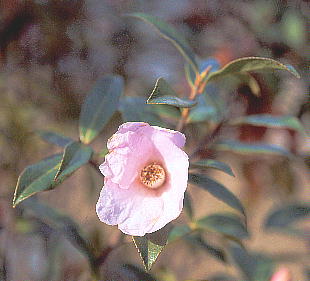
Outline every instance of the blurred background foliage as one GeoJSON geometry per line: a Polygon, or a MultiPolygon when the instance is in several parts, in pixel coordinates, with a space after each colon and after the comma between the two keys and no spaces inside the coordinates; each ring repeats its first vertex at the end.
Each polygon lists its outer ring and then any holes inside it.
{"type": "MultiPolygon", "coordinates": [[[[230,81],[216,85],[218,92],[232,98],[228,109],[233,116],[264,113],[298,116],[309,133],[309,35],[307,28],[310,12],[309,2],[300,0],[247,1],[159,0],[0,0],[0,131],[0,280],[18,281],[23,280],[92,280],[87,259],[71,244],[66,223],[53,226],[43,212],[33,214],[22,207],[12,208],[12,197],[18,176],[26,166],[61,150],[42,141],[34,132],[43,129],[53,130],[73,138],[78,138],[77,122],[82,102],[96,80],[105,74],[118,74],[125,78],[125,96],[148,97],[157,78],[164,77],[182,97],[190,91],[184,73],[184,61],[171,44],[160,38],[148,25],[122,16],[127,13],[140,11],[157,16],[172,24],[187,37],[196,53],[202,58],[213,57],[222,65],[236,58],[247,56],[265,56],[294,65],[301,75],[299,80],[284,73],[254,74],[261,89],[261,97],[254,96],[247,85],[236,86],[230,81]]],[[[244,141],[264,141],[282,145],[302,157],[289,161],[283,157],[238,155],[227,152],[218,153],[217,158],[231,164],[236,178],[213,172],[214,176],[234,191],[246,206],[251,237],[244,242],[246,246],[261,264],[268,258],[288,267],[294,280],[309,280],[309,235],[310,223],[298,225],[303,234],[298,236],[263,231],[261,226],[267,213],[276,207],[288,203],[309,201],[309,140],[304,135],[285,129],[279,130],[246,125],[222,131],[224,137],[234,137],[244,141]]],[[[39,199],[76,221],[101,259],[104,280],[151,280],[141,271],[142,265],[130,238],[119,234],[116,228],[100,223],[95,213],[95,205],[103,180],[89,167],[84,167],[55,190],[38,195],[39,199]]],[[[217,259],[202,247],[197,250],[195,242],[177,241],[166,248],[151,272],[159,280],[205,279],[222,272],[237,276],[235,280],[242,280],[242,272],[236,267],[217,259]]],[[[195,216],[201,216],[225,208],[202,191],[190,188],[195,216]]],[[[93,145],[96,151],[105,150],[106,141],[121,122],[121,115],[117,112],[93,145]]],[[[197,129],[202,123],[198,122],[187,127],[184,133],[195,137],[189,138],[187,149],[194,148],[201,131],[197,129]]],[[[218,237],[206,237],[216,245],[223,246],[218,237]]],[[[245,253],[232,250],[232,254],[241,256],[245,253]]],[[[182,214],[181,221],[187,218],[182,214]]]]}

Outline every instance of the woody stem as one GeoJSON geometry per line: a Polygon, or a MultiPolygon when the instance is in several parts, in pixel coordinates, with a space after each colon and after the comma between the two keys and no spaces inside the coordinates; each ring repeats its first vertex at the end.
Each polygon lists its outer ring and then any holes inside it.
{"type": "MultiPolygon", "coordinates": [[[[202,94],[203,91],[205,87],[205,83],[203,78],[206,77],[206,76],[211,68],[211,66],[208,66],[201,74],[197,73],[196,78],[194,84],[191,88],[191,91],[189,96],[189,100],[193,100],[195,99],[197,95],[202,94]]],[[[181,131],[186,123],[189,115],[190,109],[188,108],[184,108],[180,119],[177,125],[176,130],[181,131]]]]}

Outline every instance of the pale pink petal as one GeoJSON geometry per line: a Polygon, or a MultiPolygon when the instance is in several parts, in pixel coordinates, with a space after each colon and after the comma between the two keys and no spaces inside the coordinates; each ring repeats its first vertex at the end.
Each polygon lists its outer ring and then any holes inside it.
{"type": "Polygon", "coordinates": [[[154,144],[163,158],[168,175],[167,184],[166,182],[167,187],[161,196],[164,202],[164,212],[162,217],[157,223],[152,230],[155,231],[161,228],[169,222],[177,218],[180,214],[182,210],[183,206],[184,193],[187,187],[188,175],[188,171],[189,163],[187,154],[181,150],[171,142],[166,140],[163,136],[157,135],[154,138],[154,144]]]}
{"type": "Polygon", "coordinates": [[[291,279],[291,275],[289,271],[286,267],[282,267],[276,271],[272,276],[271,280],[269,281],[290,281],[291,279]]]}
{"type": "Polygon", "coordinates": [[[152,127],[154,130],[153,135],[155,134],[164,135],[165,137],[170,139],[174,144],[180,148],[184,147],[186,139],[184,135],[185,134],[180,133],[180,132],[156,126],[152,126],[152,127]]]}
{"type": "Polygon", "coordinates": [[[111,152],[105,157],[105,161],[100,167],[101,172],[105,175],[105,185],[100,194],[96,209],[100,220],[108,224],[117,225],[122,232],[132,235],[141,236],[156,231],[160,229],[180,215],[183,205],[184,193],[187,187],[188,171],[189,164],[187,155],[179,148],[184,146],[185,142],[185,136],[178,132],[158,127],[151,127],[149,124],[141,122],[128,122],[119,127],[118,131],[112,136],[108,142],[108,148],[111,152]],[[140,173],[143,168],[152,163],[160,164],[165,169],[167,178],[163,185],[157,189],[152,189],[143,185],[140,179],[140,173]]]}
{"type": "Polygon", "coordinates": [[[120,147],[116,148],[109,153],[105,158],[105,162],[99,167],[100,171],[113,182],[120,185],[121,188],[127,189],[134,180],[138,175],[141,170],[146,164],[149,160],[150,157],[152,157],[154,148],[153,144],[149,138],[143,134],[139,134],[135,133],[129,137],[125,147],[120,147]]]}
{"type": "Polygon", "coordinates": [[[118,128],[118,132],[121,133],[125,133],[129,131],[132,132],[137,132],[135,131],[139,130],[144,127],[147,128],[151,127],[150,126],[148,123],[142,122],[127,122],[123,124],[118,128]]]}
{"type": "Polygon", "coordinates": [[[96,207],[97,214],[100,220],[110,225],[118,225],[119,229],[126,234],[142,236],[149,232],[149,231],[157,221],[163,212],[163,203],[161,199],[157,197],[150,191],[139,185],[134,183],[129,189],[120,189],[117,185],[110,181],[106,180],[98,201],[96,207]]]}

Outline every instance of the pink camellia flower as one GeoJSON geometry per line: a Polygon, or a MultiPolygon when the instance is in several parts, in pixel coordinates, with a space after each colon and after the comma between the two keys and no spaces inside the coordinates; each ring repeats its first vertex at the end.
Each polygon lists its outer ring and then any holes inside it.
{"type": "Polygon", "coordinates": [[[120,126],[118,130],[109,140],[107,144],[109,151],[105,158],[105,162],[98,167],[105,177],[104,182],[96,208],[97,213],[100,220],[110,225],[117,225],[123,233],[136,236],[140,236],[157,231],[179,216],[183,207],[184,192],[187,186],[189,161],[187,154],[181,149],[185,143],[185,136],[179,132],[154,126],[141,122],[128,122],[120,126]]]}
{"type": "Polygon", "coordinates": [[[289,270],[285,267],[280,267],[272,276],[270,280],[271,281],[290,281],[291,279],[291,275],[289,270]]]}

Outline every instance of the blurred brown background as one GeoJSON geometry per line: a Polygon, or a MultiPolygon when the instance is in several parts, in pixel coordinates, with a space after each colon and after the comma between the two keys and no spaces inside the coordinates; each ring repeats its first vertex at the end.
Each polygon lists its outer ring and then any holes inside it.
{"type": "MultiPolygon", "coordinates": [[[[222,65],[235,58],[246,56],[267,56],[294,65],[303,77],[299,80],[284,73],[257,75],[262,89],[262,98],[253,98],[247,87],[239,87],[240,98],[232,107],[232,112],[248,114],[265,112],[298,116],[309,133],[309,34],[306,29],[310,14],[309,1],[256,1],[122,0],[30,0],[26,1],[10,0],[0,0],[0,219],[0,280],[20,281],[65,280],[91,280],[87,260],[64,238],[33,226],[31,220],[22,216],[20,209],[12,209],[11,204],[17,177],[26,166],[61,150],[44,142],[33,133],[38,129],[49,129],[78,139],[78,118],[81,104],[96,79],[107,73],[119,74],[125,78],[125,94],[132,96],[148,96],[156,79],[162,75],[184,96],[187,89],[183,68],[184,61],[171,44],[158,36],[151,27],[134,19],[122,16],[127,13],[139,11],[158,16],[172,24],[186,36],[199,57],[216,57],[222,65]]],[[[245,127],[239,131],[227,131],[227,137],[238,136],[242,140],[263,140],[282,145],[301,156],[293,162],[271,157],[242,157],[226,153],[219,154],[218,158],[232,165],[236,178],[232,179],[215,172],[215,177],[238,195],[246,205],[252,239],[246,244],[252,249],[273,255],[289,253],[297,257],[283,263],[292,271],[293,280],[307,280],[303,271],[309,261],[304,254],[310,244],[285,235],[267,234],[261,231],[260,226],[263,217],[271,207],[298,200],[309,202],[309,138],[284,130],[268,130],[245,127]]],[[[74,218],[98,250],[117,242],[119,235],[117,229],[100,223],[96,216],[94,207],[103,181],[90,167],[84,167],[55,190],[40,194],[39,198],[74,218]]],[[[154,267],[154,274],[163,280],[183,280],[191,278],[204,278],[219,270],[240,274],[231,266],[223,265],[200,250],[194,250],[181,241],[167,247],[154,267]]],[[[110,253],[103,267],[107,280],[136,280],[127,272],[123,272],[119,266],[128,262],[142,266],[132,243],[126,243],[110,253]]],[[[226,207],[201,190],[191,188],[190,192],[194,199],[197,217],[226,207]]],[[[114,132],[121,121],[117,113],[94,145],[98,152],[105,147],[106,139],[114,132]]],[[[229,93],[233,90],[222,87],[221,91],[229,93]]],[[[187,149],[196,144],[192,141],[187,149]]],[[[302,227],[309,230],[310,225],[302,227]]]]}

